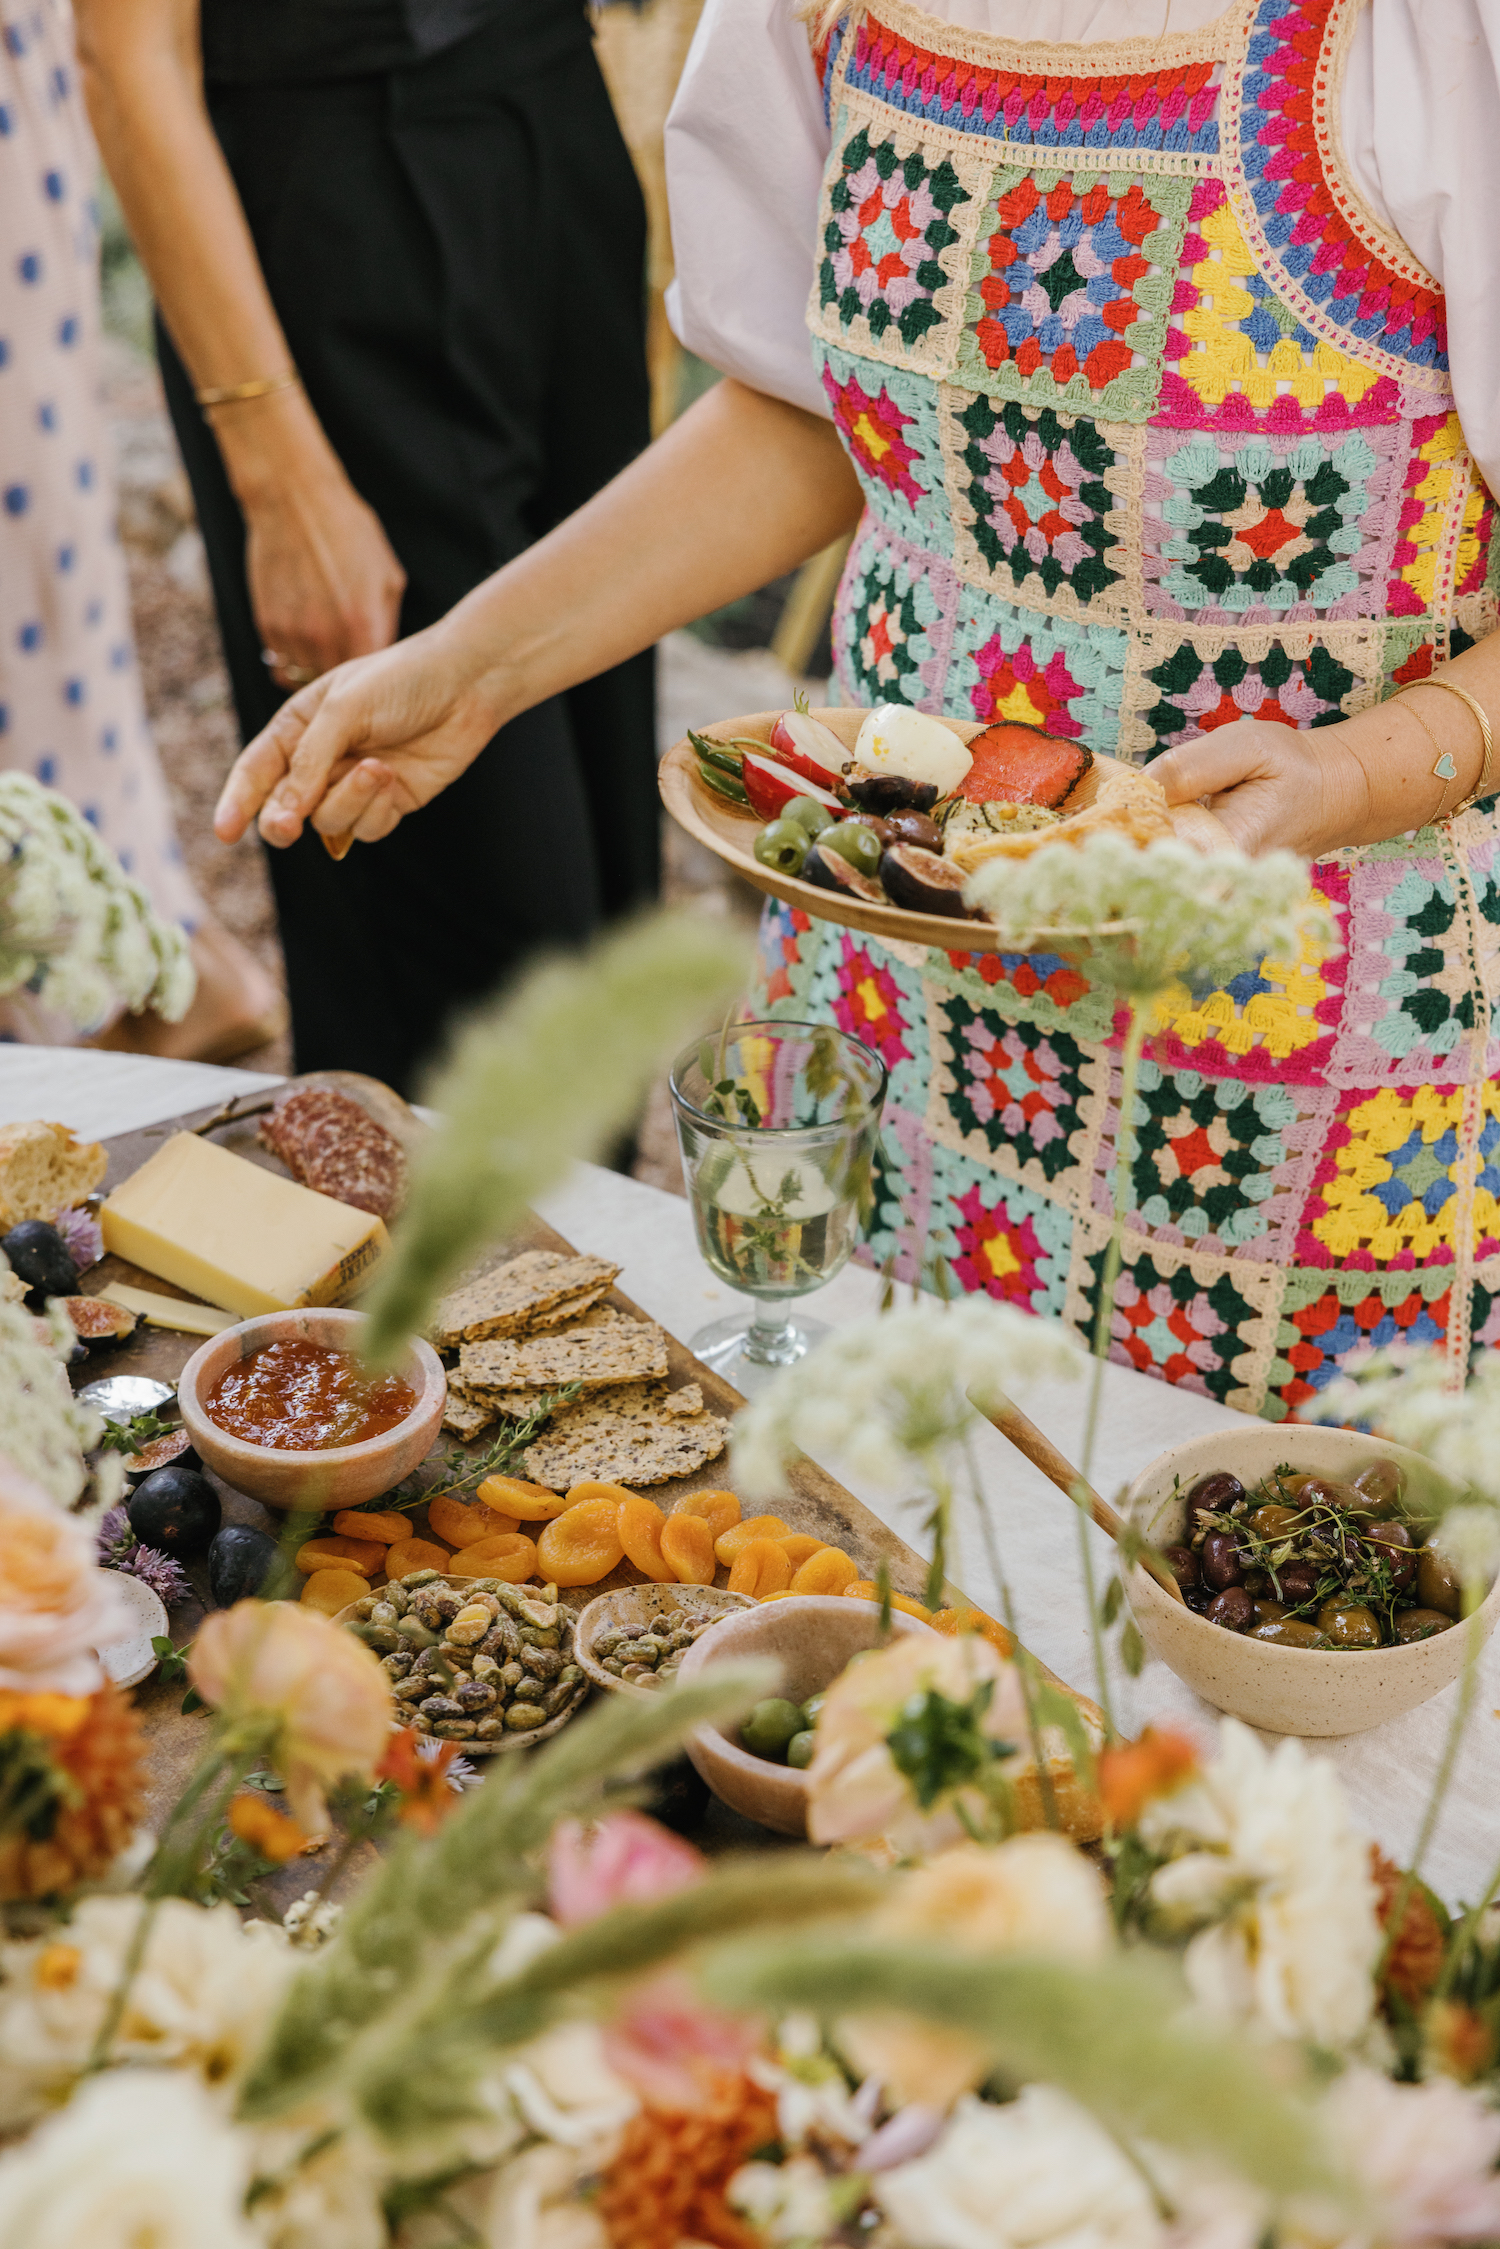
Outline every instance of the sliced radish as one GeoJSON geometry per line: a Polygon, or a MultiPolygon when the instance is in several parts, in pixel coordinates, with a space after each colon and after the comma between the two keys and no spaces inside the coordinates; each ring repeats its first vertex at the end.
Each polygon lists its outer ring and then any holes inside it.
{"type": "Polygon", "coordinates": [[[765,820],[774,819],[796,797],[809,797],[823,805],[836,817],[845,809],[831,791],[812,782],[772,758],[745,751],[742,767],[742,780],[752,808],[765,820]]]}
{"type": "Polygon", "coordinates": [[[780,714],[771,730],[770,743],[781,762],[816,784],[827,786],[835,782],[850,761],[850,752],[829,727],[804,712],[794,710],[780,714]]]}
{"type": "Polygon", "coordinates": [[[903,705],[884,704],[874,707],[863,720],[855,746],[855,761],[874,774],[899,774],[914,782],[934,784],[940,797],[953,793],[963,781],[971,765],[970,753],[952,729],[941,720],[903,705]]]}

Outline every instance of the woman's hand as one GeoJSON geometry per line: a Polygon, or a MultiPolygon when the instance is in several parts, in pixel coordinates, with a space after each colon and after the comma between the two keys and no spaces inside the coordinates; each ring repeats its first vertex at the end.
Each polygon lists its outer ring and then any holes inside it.
{"type": "Polygon", "coordinates": [[[374,512],[360,499],[330,454],[323,474],[306,482],[295,474],[283,475],[243,502],[247,529],[247,570],[252,607],[264,651],[281,659],[270,668],[278,686],[292,686],[356,657],[387,648],[395,638],[406,576],[374,512]]]}
{"type": "Polygon", "coordinates": [[[504,718],[481,664],[468,663],[448,620],[377,654],[342,665],[293,696],[236,760],[215,811],[215,833],[226,843],[237,842],[257,816],[264,841],[282,847],[297,841],[306,820],[327,840],[374,842],[389,834],[403,816],[427,803],[469,766],[504,718]]]}
{"type": "Polygon", "coordinates": [[[1171,806],[1204,799],[1241,850],[1253,856],[1282,847],[1314,860],[1367,837],[1371,814],[1365,767],[1340,738],[1342,726],[1303,731],[1275,722],[1245,718],[1201,735],[1155,759],[1148,771],[1164,788],[1171,806]]]}

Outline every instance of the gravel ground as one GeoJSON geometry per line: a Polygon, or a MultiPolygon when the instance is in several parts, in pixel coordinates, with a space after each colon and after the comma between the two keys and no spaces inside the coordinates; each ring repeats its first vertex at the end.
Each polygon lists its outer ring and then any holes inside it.
{"type": "MultiPolygon", "coordinates": [[[[269,885],[258,846],[225,849],[211,834],[211,809],[239,744],[208,586],[202,546],[154,367],[120,338],[107,339],[107,388],[119,459],[122,535],[127,554],[139,652],[147,702],[192,878],[214,913],[280,978],[281,960],[269,885]]],[[[682,631],[661,645],[659,734],[664,750],[691,724],[789,702],[793,682],[764,648],[713,646],[693,633],[682,631]]],[[[757,895],[669,821],[664,821],[665,894],[670,901],[695,897],[703,908],[754,928],[757,895]]],[[[681,1176],[665,1084],[654,1088],[642,1120],[633,1171],[650,1183],[681,1194],[681,1176]]],[[[283,1071],[291,1065],[285,1038],[242,1058],[244,1066],[283,1071]]],[[[723,637],[743,642],[746,605],[739,606],[723,637]]],[[[807,682],[813,701],[824,699],[822,683],[807,682]]],[[[775,602],[764,602],[767,631],[776,614],[775,602]]]]}

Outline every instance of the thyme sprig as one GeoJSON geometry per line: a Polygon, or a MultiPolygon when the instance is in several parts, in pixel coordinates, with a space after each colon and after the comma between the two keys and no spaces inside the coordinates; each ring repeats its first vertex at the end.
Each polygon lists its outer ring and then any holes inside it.
{"type": "Polygon", "coordinates": [[[489,1476],[509,1473],[552,1414],[578,1397],[582,1384],[576,1381],[540,1395],[528,1415],[505,1424],[477,1456],[455,1446],[446,1451],[440,1476],[433,1483],[420,1483],[421,1469],[390,1493],[375,1497],[353,1511],[408,1512],[443,1497],[461,1498],[489,1476]]]}

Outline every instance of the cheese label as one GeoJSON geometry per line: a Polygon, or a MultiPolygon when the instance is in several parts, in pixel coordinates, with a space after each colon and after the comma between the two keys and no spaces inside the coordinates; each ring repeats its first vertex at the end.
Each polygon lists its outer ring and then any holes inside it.
{"type": "Polygon", "coordinates": [[[189,1133],[175,1134],[101,1205],[100,1218],[106,1250],[241,1318],[300,1306],[340,1304],[370,1276],[389,1245],[383,1220],[286,1179],[189,1133]]]}

